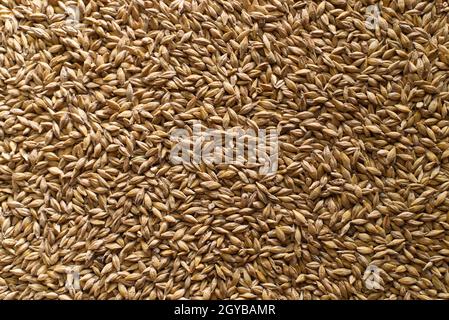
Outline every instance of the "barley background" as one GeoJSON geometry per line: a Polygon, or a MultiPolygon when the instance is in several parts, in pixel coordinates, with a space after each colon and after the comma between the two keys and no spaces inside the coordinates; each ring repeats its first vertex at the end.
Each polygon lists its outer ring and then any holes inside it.
{"type": "Polygon", "coordinates": [[[338,0],[318,1],[266,0],[58,1],[0,0],[0,299],[449,299],[449,222],[449,101],[449,36],[448,13],[445,1],[396,0],[372,1],[338,0]],[[198,119],[205,127],[223,130],[234,126],[279,130],[279,170],[273,175],[259,175],[257,168],[225,164],[215,165],[172,164],[168,156],[173,145],[169,135],[177,128],[188,128],[198,119]],[[68,267],[80,268],[80,289],[66,287],[68,267]],[[368,265],[377,269],[376,287],[366,286],[368,265]]]}

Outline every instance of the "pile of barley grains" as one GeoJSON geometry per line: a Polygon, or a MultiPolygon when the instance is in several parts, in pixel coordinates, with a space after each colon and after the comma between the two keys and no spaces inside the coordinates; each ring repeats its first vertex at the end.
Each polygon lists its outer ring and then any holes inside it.
{"type": "Polygon", "coordinates": [[[99,0],[67,1],[45,0],[0,0],[0,299],[449,299],[449,7],[445,1],[405,0],[362,1],[350,0],[303,1],[283,0],[99,0]],[[170,138],[175,129],[191,129],[195,121],[206,129],[225,130],[235,127],[278,130],[278,169],[272,174],[261,174],[255,166],[242,166],[226,163],[174,163],[169,159],[174,143],[170,138]]]}

